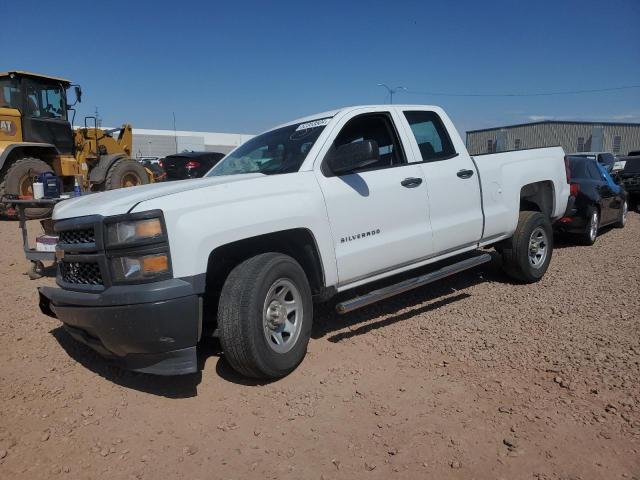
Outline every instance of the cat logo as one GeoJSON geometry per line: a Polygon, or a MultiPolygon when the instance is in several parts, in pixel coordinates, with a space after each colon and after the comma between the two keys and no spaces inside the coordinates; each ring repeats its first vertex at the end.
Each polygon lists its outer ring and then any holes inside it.
{"type": "Polygon", "coordinates": [[[9,136],[13,136],[15,135],[17,130],[16,125],[13,121],[7,120],[0,120],[0,132],[9,136]]]}

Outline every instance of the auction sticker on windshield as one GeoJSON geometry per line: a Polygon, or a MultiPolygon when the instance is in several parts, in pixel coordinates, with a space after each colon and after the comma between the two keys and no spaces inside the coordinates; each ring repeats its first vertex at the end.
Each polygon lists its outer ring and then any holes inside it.
{"type": "Polygon", "coordinates": [[[304,130],[309,129],[315,128],[327,125],[331,119],[332,118],[327,118],[323,119],[317,120],[314,121],[301,124],[296,128],[296,131],[304,130]]]}

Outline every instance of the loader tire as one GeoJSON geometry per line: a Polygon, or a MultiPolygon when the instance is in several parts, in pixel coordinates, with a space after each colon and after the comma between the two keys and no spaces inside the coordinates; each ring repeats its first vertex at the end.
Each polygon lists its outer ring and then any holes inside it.
{"type": "Polygon", "coordinates": [[[104,190],[110,190],[148,184],[149,178],[147,173],[143,166],[136,161],[124,158],[115,162],[109,169],[106,176],[104,184],[104,190]]]}
{"type": "MultiPolygon", "coordinates": [[[[33,177],[45,172],[53,172],[51,166],[38,158],[30,157],[25,157],[13,161],[8,167],[0,179],[0,198],[4,195],[18,195],[24,197],[33,198],[33,187],[32,185],[33,177]]],[[[51,215],[52,207],[47,207],[43,208],[25,208],[25,214],[28,219],[33,219],[44,218],[51,215]]],[[[5,216],[7,214],[5,205],[0,205],[0,215],[5,216]]],[[[17,218],[17,215],[11,215],[10,218],[17,218]]]]}
{"type": "Polygon", "coordinates": [[[271,252],[252,257],[236,266],[227,277],[221,292],[218,309],[218,322],[219,336],[225,360],[239,373],[248,377],[263,379],[273,379],[283,377],[295,369],[304,358],[311,333],[313,310],[312,294],[306,274],[297,261],[287,255],[271,252]]]}
{"type": "Polygon", "coordinates": [[[515,280],[522,283],[533,283],[539,281],[545,274],[551,260],[553,249],[553,235],[551,223],[547,216],[539,212],[533,211],[522,211],[519,215],[519,219],[514,235],[503,244],[502,248],[503,266],[505,273],[515,280]]]}

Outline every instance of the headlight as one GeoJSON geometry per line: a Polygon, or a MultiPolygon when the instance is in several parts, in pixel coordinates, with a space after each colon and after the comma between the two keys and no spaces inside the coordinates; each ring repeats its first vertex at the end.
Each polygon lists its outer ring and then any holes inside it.
{"type": "Polygon", "coordinates": [[[124,282],[142,282],[150,280],[157,280],[161,277],[169,277],[171,274],[171,268],[168,253],[153,253],[155,254],[134,255],[119,257],[113,257],[111,261],[114,281],[119,283],[124,282]]]}
{"type": "Polygon", "coordinates": [[[106,236],[107,246],[125,246],[142,242],[153,242],[162,239],[165,234],[161,218],[157,217],[137,220],[125,220],[107,224],[107,232],[106,236]]]}

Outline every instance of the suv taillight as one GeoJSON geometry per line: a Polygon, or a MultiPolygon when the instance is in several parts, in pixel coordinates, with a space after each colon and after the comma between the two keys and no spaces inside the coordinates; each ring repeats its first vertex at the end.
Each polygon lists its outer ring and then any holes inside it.
{"type": "Polygon", "coordinates": [[[576,197],[580,191],[579,184],[575,183],[571,183],[570,186],[570,195],[576,197]]]}

